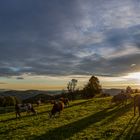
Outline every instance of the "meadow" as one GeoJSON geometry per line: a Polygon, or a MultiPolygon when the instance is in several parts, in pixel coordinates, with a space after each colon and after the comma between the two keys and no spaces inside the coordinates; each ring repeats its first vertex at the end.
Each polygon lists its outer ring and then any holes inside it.
{"type": "Polygon", "coordinates": [[[95,98],[87,100],[76,100],[70,102],[70,106],[64,109],[61,115],[50,119],[48,113],[51,110],[52,106],[51,104],[44,104],[38,107],[35,107],[38,112],[37,116],[32,115],[28,115],[23,112],[21,119],[15,119],[15,114],[12,107],[6,108],[0,108],[0,139],[3,140],[95,140],[117,140],[121,140],[138,139],[140,136],[140,119],[138,115],[134,116],[133,111],[133,102],[129,101],[126,106],[122,105],[118,106],[110,104],[111,97],[107,97],[105,98],[95,98]]]}

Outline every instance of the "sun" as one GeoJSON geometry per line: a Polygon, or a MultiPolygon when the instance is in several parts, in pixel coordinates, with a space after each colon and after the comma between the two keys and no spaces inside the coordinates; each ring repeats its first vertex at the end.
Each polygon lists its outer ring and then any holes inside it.
{"type": "Polygon", "coordinates": [[[127,77],[128,78],[130,78],[140,80],[140,72],[135,72],[133,73],[129,73],[127,77]]]}

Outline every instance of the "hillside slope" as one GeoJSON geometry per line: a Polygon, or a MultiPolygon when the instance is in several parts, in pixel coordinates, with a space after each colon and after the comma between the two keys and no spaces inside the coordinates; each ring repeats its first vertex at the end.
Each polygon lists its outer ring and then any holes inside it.
{"type": "Polygon", "coordinates": [[[69,107],[64,109],[64,110],[60,117],[49,119],[48,115],[48,111],[51,109],[52,105],[48,104],[49,105],[43,105],[35,109],[38,111],[38,116],[26,115],[26,113],[22,113],[22,119],[18,120],[14,119],[15,117],[14,112],[7,113],[3,114],[0,114],[0,138],[3,140],[22,140],[26,139],[33,140],[62,140],[67,139],[76,140],[85,139],[83,140],[92,139],[90,140],[97,139],[106,139],[104,140],[113,139],[117,140],[120,139],[137,139],[140,135],[140,120],[137,114],[134,118],[133,113],[133,105],[130,101],[126,106],[118,106],[110,105],[110,101],[111,97],[105,98],[98,98],[87,100],[79,100],[71,102],[69,107]]]}
{"type": "Polygon", "coordinates": [[[52,95],[57,94],[60,92],[58,91],[48,91],[34,90],[27,90],[23,91],[15,90],[10,90],[6,91],[2,91],[0,92],[0,96],[16,96],[21,99],[24,100],[30,98],[34,98],[32,97],[36,96],[40,94],[43,94],[47,96],[51,96],[52,95]]]}

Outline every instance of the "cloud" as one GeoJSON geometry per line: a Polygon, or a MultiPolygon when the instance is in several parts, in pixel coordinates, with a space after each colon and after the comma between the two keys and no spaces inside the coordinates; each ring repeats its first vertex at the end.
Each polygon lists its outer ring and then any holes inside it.
{"type": "Polygon", "coordinates": [[[8,84],[4,82],[0,82],[0,84],[8,84]]]}
{"type": "Polygon", "coordinates": [[[22,75],[26,74],[37,75],[48,75],[52,76],[63,75],[84,75],[95,74],[105,76],[109,76],[124,75],[129,72],[134,71],[139,71],[140,67],[139,58],[140,60],[140,34],[139,30],[140,26],[140,18],[139,13],[140,11],[139,2],[135,0],[133,2],[129,0],[107,1],[100,0],[96,1],[87,0],[86,2],[83,0],[74,0],[68,1],[62,0],[58,1],[54,0],[48,2],[45,1],[41,2],[36,0],[28,2],[15,0],[13,1],[3,2],[0,6],[0,11],[2,14],[0,26],[0,76],[8,77],[11,76],[17,76],[22,79],[22,75]],[[131,64],[136,64],[136,66],[132,68],[131,64]]]}
{"type": "Polygon", "coordinates": [[[135,64],[131,64],[131,67],[135,67],[137,65],[135,64]]]}
{"type": "Polygon", "coordinates": [[[15,79],[22,80],[25,78],[23,77],[18,77],[15,79]]]}

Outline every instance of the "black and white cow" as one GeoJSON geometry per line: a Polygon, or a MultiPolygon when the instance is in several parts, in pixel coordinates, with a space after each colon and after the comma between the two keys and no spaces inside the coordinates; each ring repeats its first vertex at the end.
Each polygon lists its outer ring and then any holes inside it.
{"type": "Polygon", "coordinates": [[[29,113],[32,112],[33,114],[37,114],[37,113],[32,104],[30,103],[26,103],[28,104],[16,104],[15,107],[16,118],[19,117],[21,117],[21,114],[20,113],[25,111],[25,112],[29,113]]]}

